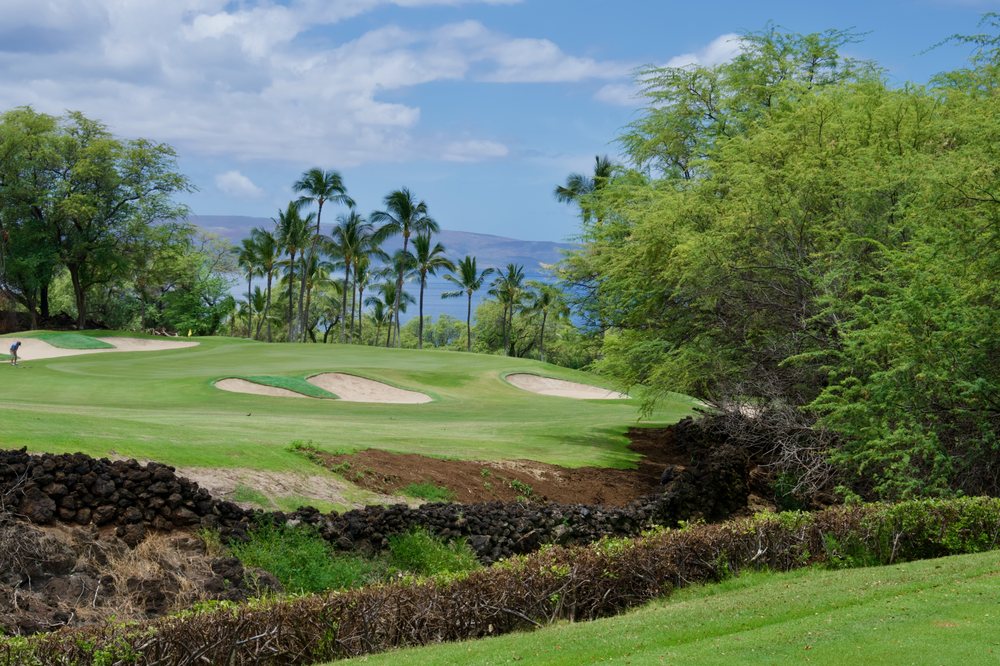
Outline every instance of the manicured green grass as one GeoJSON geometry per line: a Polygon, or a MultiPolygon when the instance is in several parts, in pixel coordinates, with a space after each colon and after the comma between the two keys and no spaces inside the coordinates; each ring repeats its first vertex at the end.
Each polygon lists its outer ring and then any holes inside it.
{"type": "Polygon", "coordinates": [[[78,349],[82,350],[99,349],[113,349],[114,345],[108,343],[91,336],[76,333],[56,332],[38,332],[31,335],[30,337],[41,340],[55,347],[66,349],[78,349]]]}
{"type": "Polygon", "coordinates": [[[668,599],[615,618],[576,624],[564,623],[534,632],[475,641],[404,650],[337,663],[412,664],[618,664],[1000,664],[1000,550],[991,552],[881,567],[841,571],[807,569],[781,574],[754,573],[717,584],[679,590],[668,599]]]}
{"type": "MultiPolygon", "coordinates": [[[[83,355],[25,362],[20,368],[0,366],[0,396],[1,446],[53,452],[80,451],[97,457],[112,454],[155,460],[182,467],[242,467],[262,469],[316,471],[313,462],[289,449],[290,442],[300,441],[327,452],[373,448],[459,459],[488,460],[523,458],[572,467],[585,466],[630,467],[639,457],[627,449],[626,429],[639,423],[639,400],[584,401],[538,395],[520,390],[499,379],[504,372],[531,372],[615,388],[599,377],[529,360],[434,350],[399,350],[348,345],[270,344],[227,338],[195,338],[200,346],[163,352],[83,355]],[[289,400],[225,392],[212,384],[224,377],[304,377],[330,371],[353,373],[431,395],[434,402],[415,405],[366,404],[333,400],[289,400]]],[[[678,395],[662,403],[642,424],[664,426],[691,413],[694,401],[678,395]]]]}
{"type": "Polygon", "coordinates": [[[260,376],[243,376],[238,378],[255,383],[273,387],[285,389],[311,397],[325,399],[336,399],[337,396],[323,389],[308,382],[305,378],[299,377],[290,377],[267,375],[260,376]]]}
{"type": "Polygon", "coordinates": [[[454,499],[455,493],[449,489],[429,482],[413,483],[398,490],[400,494],[433,502],[449,502],[454,499]]]}

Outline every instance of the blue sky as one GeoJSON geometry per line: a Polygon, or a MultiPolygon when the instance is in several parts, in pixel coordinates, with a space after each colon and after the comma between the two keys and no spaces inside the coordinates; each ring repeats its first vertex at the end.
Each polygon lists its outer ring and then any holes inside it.
{"type": "Polygon", "coordinates": [[[570,171],[587,171],[596,153],[616,154],[615,136],[638,112],[630,93],[631,74],[638,65],[720,61],[733,53],[733,34],[761,29],[770,21],[797,33],[844,27],[869,33],[849,54],[882,63],[894,83],[924,82],[934,73],[963,65],[969,49],[949,46],[923,52],[952,33],[973,33],[983,12],[1000,10],[1000,0],[882,0],[825,2],[526,0],[241,0],[0,0],[0,110],[26,104],[55,115],[71,108],[106,122],[117,135],[165,141],[177,148],[180,166],[199,190],[185,199],[195,213],[272,217],[292,196],[291,183],[309,166],[339,169],[362,212],[378,208],[385,193],[405,185],[426,201],[442,227],[535,240],[566,240],[578,230],[573,210],[553,200],[551,191],[570,171]]]}

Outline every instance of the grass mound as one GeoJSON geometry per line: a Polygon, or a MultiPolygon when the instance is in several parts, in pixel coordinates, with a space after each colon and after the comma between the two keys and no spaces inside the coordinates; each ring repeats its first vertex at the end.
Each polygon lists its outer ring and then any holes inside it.
{"type": "Polygon", "coordinates": [[[271,375],[254,375],[250,376],[237,376],[236,378],[258,384],[284,389],[305,395],[309,397],[324,399],[337,399],[337,396],[325,390],[310,383],[303,378],[295,377],[287,377],[271,375]]]}
{"type": "Polygon", "coordinates": [[[750,664],[798,663],[843,664],[847,654],[855,663],[994,663],[1000,655],[1000,642],[995,637],[1000,551],[839,572],[807,569],[785,573],[753,572],[720,583],[681,589],[668,598],[624,615],[585,623],[564,623],[542,630],[474,641],[395,651],[362,658],[366,664],[491,664],[511,662],[557,664],[607,663],[750,664]]]}
{"type": "Polygon", "coordinates": [[[58,332],[44,332],[33,335],[32,337],[43,341],[57,348],[89,350],[94,349],[115,349],[114,345],[108,343],[93,337],[76,333],[58,332]]]}

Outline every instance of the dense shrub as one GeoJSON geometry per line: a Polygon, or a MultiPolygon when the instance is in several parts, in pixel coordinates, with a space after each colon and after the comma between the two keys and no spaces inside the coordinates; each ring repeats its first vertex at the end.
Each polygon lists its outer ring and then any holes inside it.
{"type": "Polygon", "coordinates": [[[463,538],[449,542],[433,536],[424,529],[415,529],[408,533],[394,536],[389,538],[389,557],[390,565],[399,570],[420,575],[432,575],[442,573],[454,573],[473,570],[481,567],[475,555],[463,538]]]}
{"type": "Polygon", "coordinates": [[[301,664],[438,641],[465,639],[533,628],[558,619],[587,620],[614,614],[670,592],[675,587],[722,579],[746,569],[786,570],[816,564],[884,563],[1000,548],[1000,498],[971,498],[947,501],[916,501],[895,505],[858,505],[832,508],[816,513],[765,514],[720,524],[661,531],[639,539],[605,540],[584,548],[551,547],[534,554],[444,580],[407,581],[285,601],[272,600],[131,625],[109,625],[0,642],[0,666],[37,663],[81,664],[112,663],[126,663],[138,652],[142,662],[167,665],[203,663],[246,664],[301,664]]]}
{"type": "Polygon", "coordinates": [[[263,569],[273,574],[287,591],[296,593],[317,592],[361,586],[377,579],[383,568],[378,563],[353,554],[331,552],[330,546],[311,526],[278,526],[265,522],[249,532],[247,541],[233,543],[230,550],[245,566],[263,569]]]}

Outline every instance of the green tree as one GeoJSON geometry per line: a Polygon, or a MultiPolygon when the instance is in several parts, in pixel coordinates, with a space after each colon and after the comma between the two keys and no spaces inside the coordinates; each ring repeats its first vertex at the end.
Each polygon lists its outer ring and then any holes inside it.
{"type": "Polygon", "coordinates": [[[278,240],[272,232],[265,229],[255,228],[251,231],[251,238],[259,264],[259,268],[266,280],[264,308],[256,333],[256,337],[260,338],[262,324],[266,323],[266,338],[268,342],[272,342],[272,326],[273,318],[271,312],[273,279],[275,275],[280,261],[281,251],[278,240]]]}
{"type": "Polygon", "coordinates": [[[524,269],[523,265],[511,263],[494,279],[489,292],[503,305],[502,322],[501,327],[503,332],[504,354],[512,355],[510,340],[515,312],[521,305],[526,292],[524,269]]]}
{"type": "MultiPolygon", "coordinates": [[[[279,211],[276,222],[277,240],[279,245],[289,257],[280,263],[285,269],[285,280],[288,290],[287,295],[288,299],[287,340],[292,341],[297,339],[295,335],[294,292],[296,270],[299,264],[305,264],[301,256],[310,242],[312,221],[314,217],[314,213],[309,213],[306,217],[302,217],[298,207],[293,203],[289,203],[285,211],[279,211]]],[[[301,285],[305,280],[300,280],[301,285]]]]}
{"type": "MultiPolygon", "coordinates": [[[[438,224],[429,216],[427,204],[422,200],[418,202],[406,187],[387,194],[384,200],[385,210],[375,211],[370,216],[370,221],[382,225],[376,233],[375,242],[380,245],[390,238],[401,234],[403,240],[402,253],[406,256],[411,235],[435,233],[439,231],[438,224]]],[[[404,273],[401,268],[397,273],[395,293],[396,299],[393,308],[398,346],[398,335],[400,304],[399,300],[404,293],[403,288],[404,273]]]]}
{"type": "Polygon", "coordinates": [[[240,246],[234,248],[238,264],[244,271],[247,279],[247,297],[245,302],[247,323],[246,338],[253,338],[253,328],[254,300],[252,296],[252,279],[258,272],[260,265],[257,247],[252,238],[242,239],[240,246]]]}
{"type": "Polygon", "coordinates": [[[424,295],[428,275],[434,276],[441,269],[455,271],[455,265],[445,255],[445,247],[439,243],[433,244],[429,232],[415,236],[413,247],[414,265],[419,278],[419,309],[417,345],[420,350],[423,345],[423,331],[424,317],[423,313],[424,295]]]}
{"type": "MultiPolygon", "coordinates": [[[[337,171],[313,167],[305,172],[293,185],[293,191],[303,193],[295,203],[298,208],[313,203],[317,206],[315,218],[315,230],[309,245],[310,262],[317,253],[321,237],[321,218],[324,205],[328,202],[338,203],[353,208],[355,203],[348,195],[341,174],[337,171]]],[[[305,341],[306,320],[311,294],[307,287],[307,283],[303,282],[300,288],[298,309],[302,340],[305,341]]]]}
{"type": "Polygon", "coordinates": [[[527,284],[532,289],[529,310],[542,316],[539,334],[539,350],[540,360],[544,362],[546,358],[545,347],[546,327],[550,314],[559,315],[567,313],[568,309],[562,297],[562,291],[554,285],[533,281],[527,284]]]}
{"type": "Polygon", "coordinates": [[[442,298],[450,298],[466,296],[467,300],[466,339],[466,351],[471,351],[472,339],[471,323],[472,315],[471,303],[473,294],[482,288],[487,278],[495,272],[493,268],[486,268],[481,272],[477,271],[477,257],[467,256],[458,263],[456,271],[452,274],[445,275],[444,279],[457,287],[455,290],[442,293],[442,298]]]}

